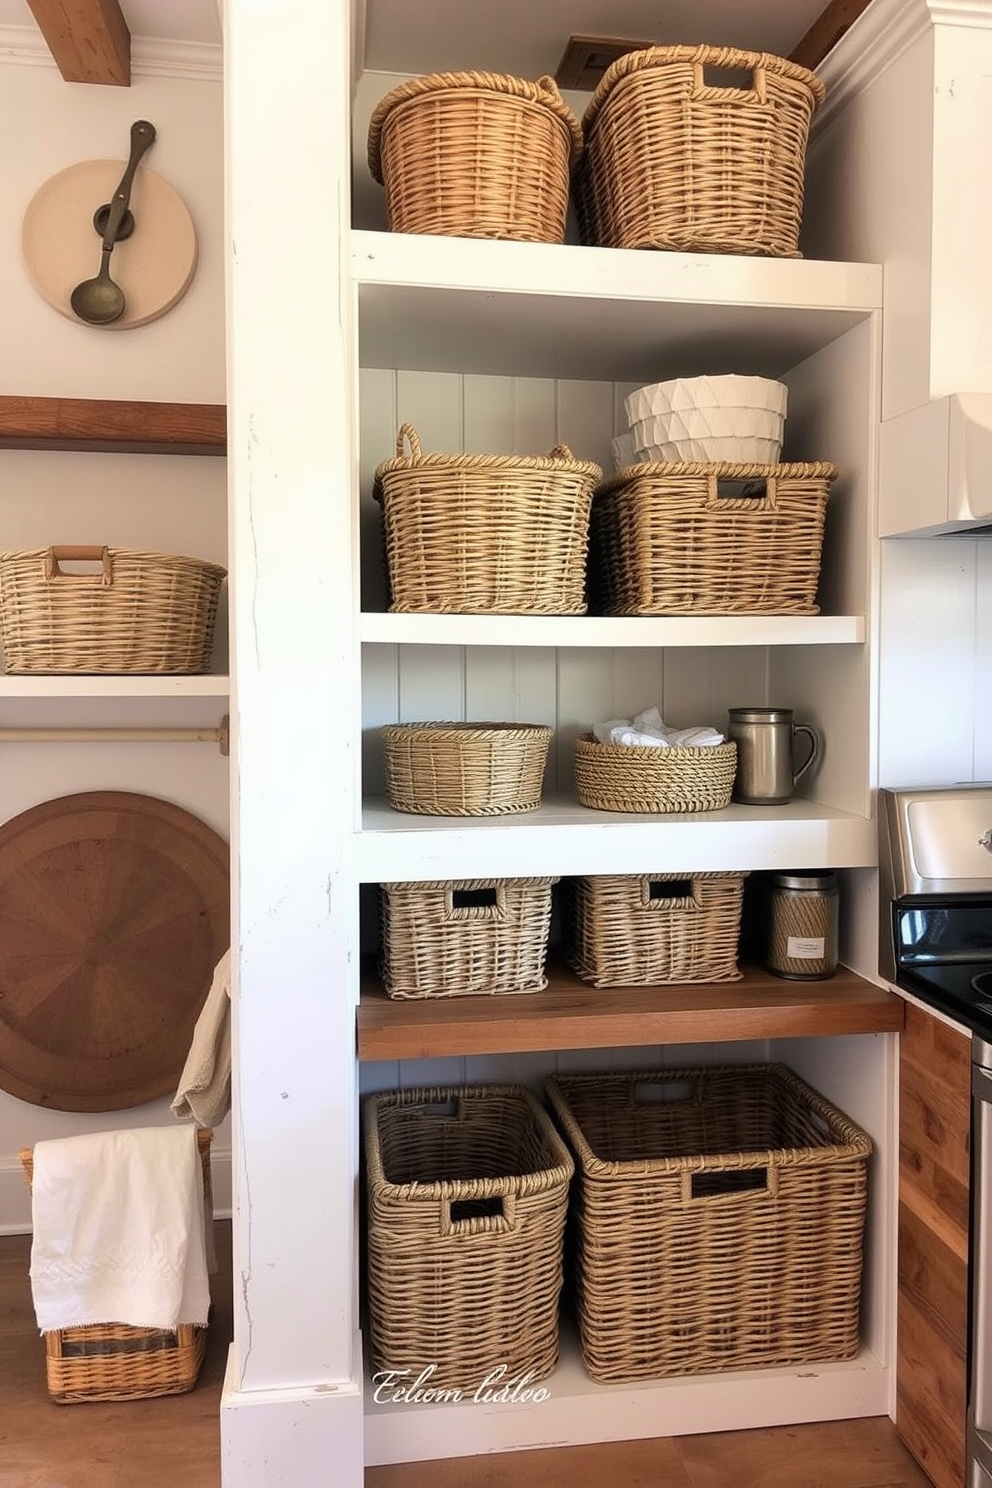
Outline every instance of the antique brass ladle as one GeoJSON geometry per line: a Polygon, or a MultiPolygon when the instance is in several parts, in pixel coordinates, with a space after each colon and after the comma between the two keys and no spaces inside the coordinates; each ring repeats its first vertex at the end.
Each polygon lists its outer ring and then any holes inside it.
{"type": "Polygon", "coordinates": [[[123,314],[126,302],[123,291],[110,277],[110,258],[119,234],[119,230],[128,208],[132,184],[139,162],[156,137],[155,127],[143,119],[132,124],[130,158],[111,202],[102,241],[100,268],[97,275],[78,284],[70,295],[71,308],[78,318],[92,325],[110,325],[123,314]]]}

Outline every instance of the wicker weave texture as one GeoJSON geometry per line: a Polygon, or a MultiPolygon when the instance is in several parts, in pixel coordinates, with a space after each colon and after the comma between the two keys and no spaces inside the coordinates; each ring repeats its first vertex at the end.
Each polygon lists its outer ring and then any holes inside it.
{"type": "Polygon", "coordinates": [[[870,1140],[849,1119],[780,1064],[549,1077],[547,1095],[575,1155],[576,1274],[581,1343],[586,1368],[596,1380],[608,1382],[846,1359],[858,1352],[862,1247],[870,1140]]]}
{"type": "Polygon", "coordinates": [[[797,256],[803,206],[806,145],[811,116],[825,93],[815,73],[772,55],[726,48],[674,46],[629,53],[612,64],[598,86],[582,120],[586,149],[574,186],[580,230],[584,242],[615,247],[797,256]],[[743,87],[715,85],[706,71],[715,68],[741,70],[743,87]]]}
{"type": "Polygon", "coordinates": [[[399,999],[530,993],[546,988],[545,964],[551,919],[552,889],[558,878],[535,877],[380,884],[381,932],[380,972],[388,996],[399,999]]]}
{"type": "Polygon", "coordinates": [[[600,488],[591,511],[595,604],[607,615],[764,614],[815,614],[829,485],[838,470],[828,463],[761,466],[692,463],[646,464],[634,467],[600,488]]]}
{"type": "Polygon", "coordinates": [[[563,951],[568,962],[581,978],[599,988],[732,981],[741,977],[737,959],[745,873],[702,873],[579,877],[566,881],[563,951]]]}
{"type": "Polygon", "coordinates": [[[581,734],[575,741],[574,771],[577,796],[581,805],[600,810],[640,813],[696,812],[723,809],[731,800],[737,757],[735,742],[705,747],[681,746],[666,748],[601,744],[590,734],[581,734]]]}
{"type": "MultiPolygon", "coordinates": [[[[134,1400],[189,1392],[195,1387],[206,1350],[207,1328],[181,1325],[176,1331],[134,1327],[111,1323],[45,1332],[47,1388],[55,1404],[134,1400]]],[[[197,1130],[197,1141],[202,1167],[206,1215],[213,1215],[210,1152],[213,1133],[208,1129],[197,1130]]],[[[18,1153],[29,1188],[33,1181],[33,1149],[23,1149],[18,1153]]]]}
{"type": "Polygon", "coordinates": [[[498,1366],[505,1366],[507,1379],[527,1372],[536,1380],[544,1377],[557,1365],[559,1298],[562,1284],[563,1238],[573,1161],[547,1113],[523,1086],[482,1085],[383,1093],[366,1099],[363,1112],[368,1194],[368,1289],[373,1370],[409,1370],[411,1380],[430,1367],[430,1387],[474,1391],[498,1366]]]}
{"type": "Polygon", "coordinates": [[[540,805],[548,750],[553,730],[544,725],[489,722],[471,723],[427,723],[387,725],[382,729],[387,795],[393,809],[420,814],[450,816],[481,816],[510,814],[533,810],[540,805]]]}
{"type": "Polygon", "coordinates": [[[118,548],[53,547],[0,553],[0,631],[7,673],[203,673],[209,671],[220,591],[225,569],[193,558],[118,548]],[[61,564],[76,560],[88,560],[100,564],[97,573],[68,571],[61,564]]]}
{"type": "Polygon", "coordinates": [[[566,445],[557,446],[546,456],[423,454],[416,428],[405,423],[398,432],[396,457],[377,466],[373,496],[382,503],[391,611],[409,613],[585,614],[585,586],[592,493],[603,472],[597,464],[575,460],[566,445]]]}
{"type": "Polygon", "coordinates": [[[547,76],[535,82],[488,73],[460,72],[424,76],[400,85],[380,100],[369,123],[368,156],[372,177],[385,185],[387,225],[394,232],[560,243],[564,239],[572,169],[581,151],[581,131],[576,117],[564,103],[553,79],[547,76]]]}

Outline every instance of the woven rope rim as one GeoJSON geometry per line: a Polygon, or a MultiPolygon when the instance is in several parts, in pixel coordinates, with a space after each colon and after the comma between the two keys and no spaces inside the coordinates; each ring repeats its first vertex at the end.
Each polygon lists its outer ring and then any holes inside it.
{"type": "MultiPolygon", "coordinates": [[[[227,568],[202,559],[185,555],[155,551],[107,546],[107,551],[112,566],[115,559],[140,561],[160,565],[189,565],[208,575],[227,577],[227,568]]],[[[36,560],[47,561],[52,547],[0,551],[0,564],[36,560]]],[[[85,575],[64,574],[68,581],[85,575]]]]}
{"type": "Polygon", "coordinates": [[[577,736],[575,744],[594,753],[599,752],[602,758],[615,757],[619,759],[638,758],[674,762],[707,759],[726,760],[732,752],[735,756],[737,747],[735,741],[727,741],[722,744],[705,746],[670,746],[662,750],[655,746],[611,744],[603,744],[587,731],[577,736]]]}
{"type": "Polygon", "coordinates": [[[626,53],[613,62],[602,77],[583,116],[582,129],[587,135],[613,87],[622,80],[637,72],[675,62],[687,62],[718,67],[741,69],[762,69],[806,86],[812,94],[814,109],[823,103],[826,95],[825,85],[814,72],[777,55],[724,47],[680,45],[676,46],[647,48],[626,53]]]}
{"type": "Polygon", "coordinates": [[[574,169],[581,155],[583,143],[581,126],[573,112],[564,102],[553,78],[546,75],[535,81],[481,71],[464,71],[429,74],[410,80],[387,93],[376,106],[370,120],[368,140],[368,164],[371,175],[378,184],[383,184],[381,165],[381,137],[388,116],[396,106],[440,91],[463,90],[486,91],[545,106],[562,124],[569,138],[569,170],[574,169]]]}
{"type": "Polygon", "coordinates": [[[792,480],[835,480],[839,472],[838,465],[828,462],[792,463],[767,465],[725,462],[653,462],[645,461],[628,466],[597,487],[596,495],[608,494],[625,486],[638,476],[655,475],[674,477],[713,476],[718,479],[747,480],[761,479],[792,480]]]}
{"type": "Polygon", "coordinates": [[[435,722],[431,721],[384,725],[382,729],[382,736],[400,737],[405,734],[419,734],[440,733],[447,737],[455,737],[460,733],[474,740],[484,736],[505,737],[512,734],[525,735],[546,735],[550,739],[553,731],[549,725],[536,724],[484,721],[476,723],[435,722]]]}
{"type": "Polygon", "coordinates": [[[451,466],[466,470],[497,472],[512,472],[516,470],[553,471],[567,470],[575,474],[598,480],[602,475],[602,468],[593,462],[575,460],[568,446],[557,443],[547,455],[526,456],[515,455],[435,453],[423,455],[419,435],[414,425],[404,422],[397,435],[397,455],[379,464],[375,471],[374,500],[383,501],[381,483],[385,476],[422,467],[433,469],[451,466]],[[403,453],[407,442],[410,448],[410,454],[403,453]]]}

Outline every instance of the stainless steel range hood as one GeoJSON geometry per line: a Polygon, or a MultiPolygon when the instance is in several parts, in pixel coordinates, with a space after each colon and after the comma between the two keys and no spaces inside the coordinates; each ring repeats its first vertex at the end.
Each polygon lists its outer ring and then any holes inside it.
{"type": "Polygon", "coordinates": [[[881,424],[879,480],[879,535],[883,537],[906,536],[992,536],[992,393],[958,393],[939,398],[881,424]]]}

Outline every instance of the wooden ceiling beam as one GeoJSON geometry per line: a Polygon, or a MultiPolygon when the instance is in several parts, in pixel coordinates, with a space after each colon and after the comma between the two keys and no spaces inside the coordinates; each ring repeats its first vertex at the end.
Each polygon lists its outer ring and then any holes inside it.
{"type": "Polygon", "coordinates": [[[827,54],[868,6],[871,0],[832,0],[813,23],[791,54],[790,60],[811,70],[815,69],[827,54]]]}
{"type": "Polygon", "coordinates": [[[129,87],[131,79],[130,33],[117,0],[26,0],[65,81],[129,87]]]}

